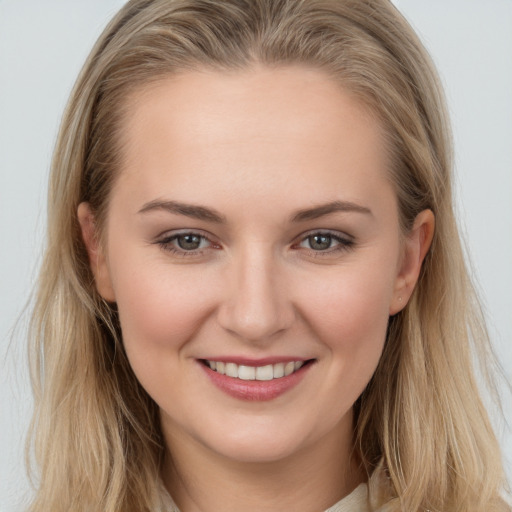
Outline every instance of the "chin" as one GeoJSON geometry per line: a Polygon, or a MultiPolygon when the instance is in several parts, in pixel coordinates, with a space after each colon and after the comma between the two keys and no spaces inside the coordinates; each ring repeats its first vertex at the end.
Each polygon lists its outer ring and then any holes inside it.
{"type": "Polygon", "coordinates": [[[310,434],[311,429],[306,425],[296,425],[294,429],[288,422],[288,426],[293,428],[286,428],[286,419],[279,421],[266,421],[261,418],[255,419],[245,418],[245,426],[239,421],[226,422],[221,430],[210,430],[207,436],[202,439],[203,444],[219,455],[234,461],[249,463],[272,463],[286,459],[314,444],[310,434]]]}
{"type": "Polygon", "coordinates": [[[248,439],[237,439],[232,442],[224,443],[220,446],[214,447],[219,455],[231,460],[242,463],[252,463],[257,464],[274,463],[285,460],[297,452],[297,448],[288,438],[284,444],[278,440],[265,438],[267,439],[252,440],[248,439]]]}

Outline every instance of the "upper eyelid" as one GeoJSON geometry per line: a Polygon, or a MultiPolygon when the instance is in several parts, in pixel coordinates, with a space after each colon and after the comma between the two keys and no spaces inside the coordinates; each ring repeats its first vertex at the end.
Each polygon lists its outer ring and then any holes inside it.
{"type": "Polygon", "coordinates": [[[317,234],[324,235],[329,235],[337,239],[348,242],[355,242],[355,237],[345,232],[337,230],[327,229],[313,229],[301,234],[294,239],[300,241],[304,240],[310,236],[317,234]]]}
{"type": "Polygon", "coordinates": [[[183,228],[185,229],[169,230],[165,230],[155,237],[156,242],[163,240],[170,239],[183,235],[190,234],[197,235],[210,241],[213,242],[215,238],[212,234],[206,231],[199,229],[189,229],[183,228]]]}

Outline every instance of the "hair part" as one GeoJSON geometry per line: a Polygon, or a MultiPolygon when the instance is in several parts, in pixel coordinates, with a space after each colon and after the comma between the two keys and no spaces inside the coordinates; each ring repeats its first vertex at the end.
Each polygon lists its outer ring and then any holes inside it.
{"type": "Polygon", "coordinates": [[[99,38],[78,79],[65,112],[53,159],[49,193],[47,249],[39,280],[37,301],[32,320],[32,375],[37,407],[33,420],[35,456],[42,477],[31,511],[151,511],[158,496],[158,479],[164,448],[156,405],[139,384],[124,354],[115,306],[104,302],[96,291],[76,215],[78,204],[85,200],[92,206],[100,238],[108,213],[109,197],[120,169],[123,153],[121,132],[132,93],[164,77],[189,70],[211,69],[229,72],[247,69],[256,64],[273,67],[300,65],[322,70],[363,101],[383,124],[392,158],[390,177],[397,194],[402,230],[407,233],[420,211],[431,208],[436,217],[436,232],[415,291],[405,310],[391,318],[384,352],[374,377],[356,404],[357,416],[356,432],[358,452],[369,475],[373,510],[394,511],[446,510],[483,512],[507,510],[499,495],[505,483],[499,448],[478,392],[472,368],[472,345],[483,361],[490,349],[484,323],[467,271],[454,214],[451,186],[451,140],[441,88],[429,56],[406,21],[388,0],[131,0],[121,10],[99,38]]]}

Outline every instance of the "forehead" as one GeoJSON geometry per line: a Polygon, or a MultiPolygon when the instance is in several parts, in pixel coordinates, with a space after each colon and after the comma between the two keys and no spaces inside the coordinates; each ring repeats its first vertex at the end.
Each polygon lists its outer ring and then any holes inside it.
{"type": "Polygon", "coordinates": [[[204,201],[211,197],[220,181],[233,194],[271,194],[272,189],[279,196],[284,186],[291,194],[295,189],[300,196],[306,186],[312,194],[323,195],[349,188],[342,178],[351,178],[351,194],[358,196],[358,186],[375,184],[375,179],[386,182],[388,161],[384,134],[380,123],[367,107],[324,72],[297,66],[278,68],[257,67],[242,71],[191,71],[171,76],[139,89],[128,99],[122,127],[122,162],[118,186],[128,182],[138,193],[154,199],[167,187],[174,194],[194,192],[197,199],[204,201]]]}

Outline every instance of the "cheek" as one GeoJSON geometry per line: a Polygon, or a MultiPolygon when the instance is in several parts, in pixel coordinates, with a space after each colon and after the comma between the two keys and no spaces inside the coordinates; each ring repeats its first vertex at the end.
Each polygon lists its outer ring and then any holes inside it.
{"type": "Polygon", "coordinates": [[[158,404],[167,404],[166,409],[171,411],[180,404],[181,397],[187,396],[187,389],[193,389],[194,383],[190,374],[182,370],[188,365],[189,344],[209,316],[213,299],[208,294],[208,290],[204,286],[205,278],[204,273],[193,272],[192,265],[169,265],[147,261],[143,258],[139,259],[126,255],[117,262],[113,283],[116,295],[124,347],[132,369],[143,387],[158,404]]]}
{"type": "Polygon", "coordinates": [[[303,308],[309,320],[315,327],[314,331],[322,333],[323,337],[339,339],[339,343],[356,348],[362,344],[372,340],[372,334],[385,333],[389,315],[389,306],[391,301],[393,288],[393,280],[391,274],[382,273],[377,270],[346,268],[335,272],[327,278],[320,280],[310,280],[307,292],[303,297],[302,302],[309,305],[303,308]]]}
{"type": "Polygon", "coordinates": [[[153,356],[163,355],[163,353],[179,351],[201,326],[211,309],[213,299],[208,295],[209,288],[203,285],[208,278],[204,272],[195,272],[192,265],[168,265],[159,261],[152,261],[142,256],[126,254],[112,262],[113,276],[113,286],[115,291],[123,337],[123,341],[129,357],[134,362],[142,358],[148,360],[153,356]]]}
{"type": "Polygon", "coordinates": [[[389,305],[392,297],[393,281],[391,273],[381,272],[376,268],[370,271],[368,266],[363,272],[352,269],[341,269],[329,278],[321,281],[310,281],[307,295],[303,297],[304,314],[310,328],[315,334],[318,342],[327,350],[330,361],[327,377],[323,384],[327,389],[324,396],[332,398],[332,407],[339,407],[340,390],[342,390],[344,408],[350,407],[362,392],[373,375],[381,356],[384,345],[389,317],[389,305]]]}

